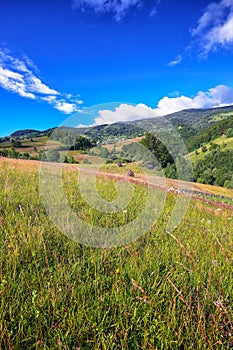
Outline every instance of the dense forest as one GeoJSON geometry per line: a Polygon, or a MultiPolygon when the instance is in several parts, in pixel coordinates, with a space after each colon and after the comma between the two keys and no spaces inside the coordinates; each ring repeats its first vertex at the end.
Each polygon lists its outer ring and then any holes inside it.
{"type": "Polygon", "coordinates": [[[195,181],[201,183],[227,187],[228,188],[233,188],[233,150],[220,151],[218,147],[217,149],[213,150],[207,155],[206,155],[204,159],[195,163],[193,168],[194,176],[195,181]]]}

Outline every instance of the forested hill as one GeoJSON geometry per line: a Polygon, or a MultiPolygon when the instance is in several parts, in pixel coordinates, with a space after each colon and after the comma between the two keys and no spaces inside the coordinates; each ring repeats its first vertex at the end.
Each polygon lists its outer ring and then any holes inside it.
{"type": "MultiPolygon", "coordinates": [[[[216,121],[231,115],[233,116],[233,105],[223,107],[207,109],[190,109],[184,110],[170,114],[164,117],[174,124],[186,124],[196,128],[205,129],[208,125],[212,124],[216,121]]],[[[158,118],[147,118],[149,119],[138,120],[130,123],[140,126],[142,123],[152,127],[153,129],[153,125],[157,123],[158,118]]]]}
{"type": "MultiPolygon", "coordinates": [[[[211,126],[222,120],[233,117],[233,106],[228,106],[212,109],[190,109],[177,112],[163,117],[170,121],[179,131],[185,140],[202,132],[211,126]]],[[[62,127],[61,129],[80,135],[85,135],[96,141],[107,141],[114,139],[123,138],[125,139],[140,136],[146,131],[156,131],[157,128],[161,126],[161,118],[155,118],[136,120],[132,122],[123,122],[111,124],[106,124],[92,127],[74,128],[62,127]]],[[[46,136],[51,134],[55,128],[42,131],[34,130],[20,130],[15,132],[6,138],[1,138],[4,140],[11,138],[21,139],[25,138],[46,136]]]]}
{"type": "Polygon", "coordinates": [[[40,131],[38,130],[30,129],[26,129],[24,130],[20,130],[16,131],[10,135],[10,137],[15,138],[17,138],[23,136],[23,137],[32,135],[32,134],[36,135],[40,133],[40,131]]]}

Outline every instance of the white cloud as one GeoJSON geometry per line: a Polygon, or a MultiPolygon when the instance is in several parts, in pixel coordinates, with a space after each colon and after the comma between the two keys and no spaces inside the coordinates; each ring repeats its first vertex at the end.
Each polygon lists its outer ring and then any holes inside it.
{"type": "Polygon", "coordinates": [[[119,121],[132,121],[138,119],[149,118],[158,116],[157,112],[150,107],[149,107],[144,104],[137,104],[136,106],[122,103],[113,111],[109,110],[103,110],[99,111],[99,116],[95,118],[95,125],[106,124],[110,124],[119,121]]]}
{"type": "MultiPolygon", "coordinates": [[[[97,13],[111,13],[114,15],[114,19],[117,21],[123,20],[122,19],[130,9],[131,8],[140,8],[144,5],[144,1],[142,0],[73,0],[73,8],[76,9],[80,9],[84,11],[89,8],[93,10],[97,13]]],[[[156,12],[156,8],[154,4],[150,12],[150,16],[154,16],[156,12]]],[[[157,0],[155,0],[155,4],[157,5],[161,2],[157,0]]]]}
{"type": "Polygon", "coordinates": [[[160,100],[156,109],[157,113],[161,116],[173,113],[181,110],[194,108],[199,109],[203,109],[221,107],[221,106],[233,104],[233,90],[231,87],[224,85],[218,85],[215,87],[210,89],[206,92],[199,91],[194,97],[188,97],[183,95],[178,97],[168,98],[170,97],[165,97],[160,100]]]}
{"type": "Polygon", "coordinates": [[[77,128],[83,128],[90,127],[92,126],[88,126],[84,124],[80,124],[75,127],[77,128]]]}
{"type": "Polygon", "coordinates": [[[30,76],[28,80],[28,84],[31,91],[36,92],[39,94],[48,95],[57,95],[59,94],[56,90],[49,88],[46,84],[42,83],[42,81],[38,78],[34,76],[30,76]]]}
{"type": "Polygon", "coordinates": [[[180,55],[178,55],[174,60],[170,61],[167,65],[171,67],[175,66],[181,63],[182,61],[182,56],[180,55]]]}
{"type": "Polygon", "coordinates": [[[93,125],[108,124],[123,121],[131,121],[139,119],[151,118],[155,117],[164,116],[181,110],[194,108],[199,109],[203,109],[214,108],[233,104],[233,90],[231,87],[224,85],[218,85],[215,87],[210,89],[206,92],[199,91],[194,97],[182,96],[170,98],[166,96],[161,99],[158,103],[157,107],[154,109],[144,104],[131,105],[127,104],[120,104],[114,111],[108,110],[100,110],[98,117],[95,118],[93,125]]]}
{"type": "Polygon", "coordinates": [[[14,81],[18,81],[23,82],[23,75],[20,74],[16,72],[13,72],[0,66],[0,75],[4,82],[5,78],[7,82],[8,80],[12,79],[14,81]]]}
{"type": "Polygon", "coordinates": [[[56,97],[54,96],[48,96],[44,97],[41,97],[41,100],[45,101],[50,103],[56,100],[56,97]]]}
{"type": "Polygon", "coordinates": [[[77,106],[74,104],[62,101],[55,101],[54,108],[66,114],[70,114],[76,111],[77,111],[77,106]]]}
{"type": "Polygon", "coordinates": [[[195,40],[194,41],[191,46],[197,45],[199,52],[200,56],[206,56],[209,52],[214,51],[220,48],[228,48],[233,46],[233,0],[223,0],[218,3],[214,2],[208,5],[203,14],[198,21],[197,26],[192,31],[192,35],[195,40]]]}
{"type": "Polygon", "coordinates": [[[35,99],[35,95],[30,92],[26,92],[26,87],[24,83],[24,80],[22,75],[16,72],[13,72],[7,69],[4,69],[0,64],[0,86],[1,86],[5,89],[11,92],[18,93],[20,96],[32,99],[35,99]]]}
{"type": "Polygon", "coordinates": [[[75,97],[71,94],[65,94],[61,93],[56,90],[51,88],[38,77],[39,71],[32,61],[26,56],[20,59],[11,55],[9,50],[0,48],[0,86],[10,92],[18,94],[22,97],[39,101],[44,101],[48,103],[58,110],[66,114],[72,113],[78,109],[78,106],[84,102],[80,99],[79,95],[75,97]]]}

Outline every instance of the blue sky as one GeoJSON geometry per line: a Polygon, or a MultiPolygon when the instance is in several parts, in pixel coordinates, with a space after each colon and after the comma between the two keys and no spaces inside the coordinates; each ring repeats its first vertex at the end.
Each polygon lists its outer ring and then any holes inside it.
{"type": "Polygon", "coordinates": [[[233,103],[233,0],[210,1],[158,0],[151,1],[131,0],[108,1],[100,0],[33,0],[0,0],[0,98],[1,118],[0,137],[19,129],[32,128],[41,130],[61,124],[70,116],[77,114],[77,124],[91,125],[163,115],[186,108],[205,108],[216,107],[233,103]],[[120,105],[104,105],[95,116],[85,113],[85,109],[93,105],[118,101],[120,105]]]}

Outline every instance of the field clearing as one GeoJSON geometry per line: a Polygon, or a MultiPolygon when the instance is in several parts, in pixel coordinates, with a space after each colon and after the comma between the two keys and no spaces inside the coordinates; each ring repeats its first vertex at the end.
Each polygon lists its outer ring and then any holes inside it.
{"type": "Polygon", "coordinates": [[[116,148],[116,151],[120,151],[124,145],[127,145],[133,142],[140,142],[143,138],[143,136],[139,137],[137,137],[130,139],[116,141],[115,143],[103,144],[102,146],[103,148],[107,148],[111,152],[115,145],[116,148]]]}
{"type": "MultiPolygon", "coordinates": [[[[117,248],[105,249],[90,247],[71,240],[59,231],[47,215],[39,194],[38,162],[0,158],[0,251],[0,349],[102,349],[106,350],[117,349],[142,350],[155,349],[179,350],[184,349],[209,349],[218,350],[233,349],[233,296],[232,273],[233,239],[232,235],[233,211],[229,209],[218,208],[210,203],[192,200],[183,221],[172,233],[166,232],[166,226],[172,213],[177,195],[167,193],[165,206],[157,221],[137,240],[117,248]]],[[[67,199],[75,212],[86,222],[105,227],[120,227],[135,219],[142,209],[146,199],[147,191],[145,187],[134,183],[134,196],[125,210],[115,213],[102,213],[92,208],[85,202],[80,193],[76,175],[77,165],[66,165],[64,175],[64,181],[67,199]]],[[[102,197],[109,201],[116,199],[116,180],[102,176],[97,178],[97,186],[102,197]]]]}
{"type": "MultiPolygon", "coordinates": [[[[212,141],[214,143],[220,146],[222,146],[224,142],[226,146],[223,149],[224,151],[230,149],[228,150],[232,150],[233,148],[233,138],[228,138],[224,135],[212,141]]],[[[210,148],[210,144],[209,142],[206,146],[208,150],[206,152],[202,152],[202,148],[201,146],[198,150],[199,154],[197,156],[195,153],[195,151],[194,151],[190,153],[190,157],[193,162],[195,162],[198,160],[203,160],[205,156],[209,154],[210,153],[209,148],[210,148]]]]}
{"type": "MultiPolygon", "coordinates": [[[[193,191],[196,191],[205,194],[211,194],[219,196],[223,196],[228,198],[233,199],[233,189],[223,188],[225,187],[216,186],[205,184],[190,182],[176,180],[176,179],[165,178],[161,178],[155,175],[156,172],[152,170],[144,174],[143,169],[140,164],[134,163],[127,163],[120,167],[115,164],[103,164],[99,169],[99,175],[106,177],[122,179],[126,176],[128,170],[131,170],[135,172],[135,178],[127,178],[127,180],[135,182],[141,185],[145,180],[146,174],[148,175],[147,180],[158,186],[160,186],[162,182],[166,181],[166,189],[174,188],[176,190],[180,187],[189,190],[191,187],[193,191]]],[[[98,157],[82,154],[77,151],[69,151],[68,154],[74,156],[75,159],[82,163],[83,159],[86,158],[94,164],[85,165],[87,172],[95,171],[96,167],[98,163],[102,164],[102,159],[98,157]]],[[[40,165],[40,161],[29,160],[15,159],[0,157],[0,162],[4,162],[9,163],[22,169],[28,167],[33,167],[38,170],[40,165]]],[[[80,164],[63,164],[59,165],[66,169],[78,171],[80,164]]]]}
{"type": "MultiPolygon", "coordinates": [[[[31,139],[27,139],[21,140],[22,144],[22,147],[15,147],[15,149],[16,151],[21,153],[24,152],[28,152],[32,155],[35,155],[34,146],[39,151],[44,149],[45,148],[53,148],[61,145],[58,141],[52,140],[51,139],[50,141],[47,136],[42,136],[44,137],[33,138],[31,142],[31,139]]],[[[12,143],[10,142],[2,142],[4,143],[0,143],[0,149],[10,148],[12,147],[12,143]]]]}

